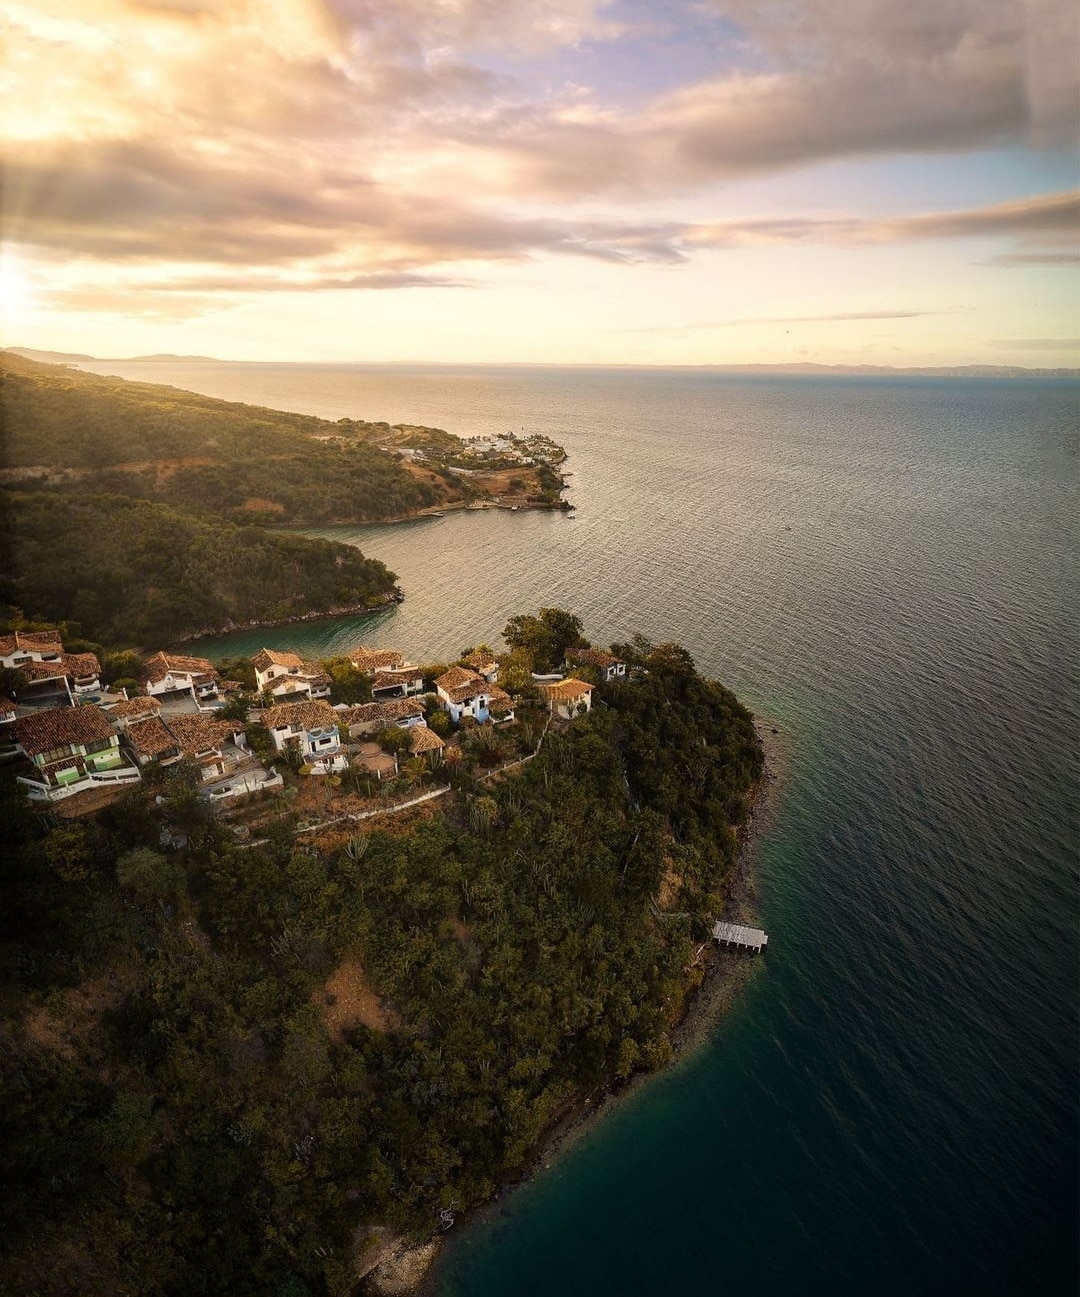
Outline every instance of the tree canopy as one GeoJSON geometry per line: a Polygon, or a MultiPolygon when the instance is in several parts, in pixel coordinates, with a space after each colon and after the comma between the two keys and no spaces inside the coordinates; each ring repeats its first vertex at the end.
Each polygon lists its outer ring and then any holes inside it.
{"type": "Polygon", "coordinates": [[[280,823],[262,844],[242,849],[217,821],[185,812],[186,784],[164,798],[170,823],[185,814],[188,847],[164,856],[157,850],[160,819],[136,794],[96,818],[48,827],[9,784],[0,784],[0,831],[5,832],[3,937],[10,959],[0,1055],[0,1146],[9,1255],[4,1286],[13,1293],[101,1295],[347,1293],[357,1227],[380,1224],[422,1237],[436,1228],[440,1209],[476,1204],[525,1164],[542,1133],[582,1095],[669,1057],[669,1030],[692,980],[692,955],[722,903],[748,798],[763,761],[749,715],[726,689],[700,677],[681,649],[646,645],[637,679],[599,688],[605,705],[548,737],[540,754],[514,777],[465,786],[407,829],[386,822],[321,853],[280,823]]]}

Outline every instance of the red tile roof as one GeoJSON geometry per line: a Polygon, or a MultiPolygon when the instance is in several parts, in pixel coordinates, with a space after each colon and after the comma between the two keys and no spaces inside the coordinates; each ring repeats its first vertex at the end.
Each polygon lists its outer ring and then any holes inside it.
{"type": "Polygon", "coordinates": [[[594,687],[592,684],[581,681],[571,677],[555,683],[541,684],[538,691],[550,701],[561,702],[576,701],[591,693],[594,687]]]}
{"type": "Polygon", "coordinates": [[[220,748],[240,728],[239,724],[200,715],[182,713],[168,717],[166,723],[182,752],[190,756],[220,748]]]}
{"type": "Polygon", "coordinates": [[[429,751],[436,751],[445,747],[445,741],[426,725],[416,725],[409,728],[410,753],[417,754],[429,751]]]}
{"type": "Polygon", "coordinates": [[[466,668],[456,666],[451,668],[435,681],[436,687],[445,694],[449,701],[455,704],[464,702],[482,693],[490,693],[494,687],[479,674],[466,668]]]}
{"type": "Polygon", "coordinates": [[[111,719],[130,720],[160,713],[160,704],[157,699],[150,697],[139,697],[121,702],[110,708],[107,714],[111,719]]]}
{"type": "Polygon", "coordinates": [[[13,729],[16,740],[26,753],[32,757],[51,750],[65,747],[71,744],[81,745],[115,737],[115,733],[105,714],[95,706],[82,706],[71,708],[48,709],[15,719],[13,729]]]}
{"type": "Polygon", "coordinates": [[[175,674],[209,675],[216,680],[218,677],[213,665],[208,659],[168,654],[160,652],[150,657],[144,665],[145,678],[155,684],[171,672],[175,674]]]}
{"type": "Polygon", "coordinates": [[[0,636],[0,657],[6,657],[22,651],[29,652],[49,652],[62,651],[62,641],[58,631],[27,632],[17,632],[0,636]]]}
{"type": "Polygon", "coordinates": [[[361,672],[369,674],[378,669],[402,667],[405,661],[403,654],[395,650],[374,650],[359,646],[348,655],[349,661],[361,672]]]}
{"type": "Polygon", "coordinates": [[[263,724],[270,729],[279,728],[324,729],[336,726],[339,721],[339,716],[325,700],[312,700],[300,702],[282,704],[269,709],[263,714],[263,724]]]}
{"type": "Polygon", "coordinates": [[[289,668],[300,668],[304,666],[304,661],[297,655],[290,652],[279,651],[263,648],[252,660],[253,665],[257,671],[264,672],[272,665],[277,665],[289,668]]]}
{"type": "Polygon", "coordinates": [[[151,715],[144,719],[132,722],[126,727],[125,734],[128,741],[138,754],[150,758],[154,758],[179,749],[177,740],[158,716],[151,715]]]}

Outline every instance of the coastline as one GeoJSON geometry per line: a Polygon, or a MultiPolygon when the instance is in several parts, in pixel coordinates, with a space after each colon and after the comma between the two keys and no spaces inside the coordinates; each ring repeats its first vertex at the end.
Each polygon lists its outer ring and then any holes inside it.
{"type": "MultiPolygon", "coordinates": [[[[761,958],[722,949],[709,940],[699,949],[690,967],[700,964],[704,972],[699,984],[688,988],[671,1032],[672,1058],[658,1070],[637,1073],[624,1081],[605,1086],[581,1098],[545,1133],[525,1168],[499,1188],[491,1198],[463,1215],[458,1235],[493,1213],[502,1209],[504,1199],[558,1159],[603,1116],[690,1056],[734,1005],[756,972],[761,958]]],[[[776,808],[775,793],[785,774],[788,755],[784,732],[773,722],[755,713],[754,724],[765,753],[765,769],[751,794],[748,818],[740,830],[738,851],[721,919],[746,923],[756,921],[757,877],[753,865],[756,850],[776,808]]],[[[357,1292],[375,1297],[438,1297],[444,1233],[437,1232],[418,1243],[399,1243],[358,1279],[357,1292]]]]}
{"type": "Polygon", "coordinates": [[[266,629],[289,625],[350,616],[362,617],[378,615],[403,602],[405,596],[400,587],[395,586],[393,591],[374,606],[366,604],[353,605],[292,615],[275,619],[254,619],[241,623],[233,623],[214,629],[202,629],[173,640],[174,645],[187,644],[200,639],[222,636],[257,629],[266,629]]]}

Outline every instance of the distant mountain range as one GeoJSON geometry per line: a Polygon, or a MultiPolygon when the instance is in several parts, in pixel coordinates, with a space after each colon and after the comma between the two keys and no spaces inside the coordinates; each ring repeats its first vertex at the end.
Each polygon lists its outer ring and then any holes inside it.
{"type": "MultiPolygon", "coordinates": [[[[662,366],[658,368],[689,368],[729,373],[841,376],[927,376],[950,377],[1080,377],[1080,368],[1057,367],[1041,368],[1007,365],[974,365],[943,367],[898,367],[879,365],[833,365],[804,362],[795,363],[733,364],[689,366],[662,366]]],[[[232,362],[206,356],[163,353],[121,358],[113,357],[102,358],[80,353],[68,353],[20,347],[9,347],[4,350],[29,359],[49,363],[178,363],[247,364],[260,362],[232,362]]],[[[645,368],[649,366],[609,366],[599,365],[594,368],[645,368]]]]}
{"type": "Polygon", "coordinates": [[[162,353],[123,358],[113,357],[103,358],[81,353],[70,353],[19,347],[9,347],[3,349],[26,358],[46,363],[72,363],[85,362],[108,363],[159,362],[190,362],[227,363],[205,356],[162,353]]]}

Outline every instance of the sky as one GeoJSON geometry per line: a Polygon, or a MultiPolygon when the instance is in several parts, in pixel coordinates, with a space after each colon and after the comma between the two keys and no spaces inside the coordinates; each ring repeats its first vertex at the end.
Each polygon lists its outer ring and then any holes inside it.
{"type": "Polygon", "coordinates": [[[1079,10],[1073,0],[76,0],[8,0],[3,15],[0,343],[113,357],[168,352],[250,360],[580,363],[648,365],[775,363],[1074,366],[1080,364],[1078,108],[1079,10]]]}

